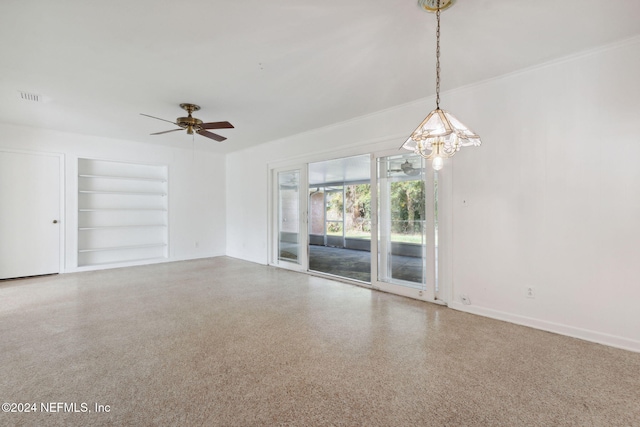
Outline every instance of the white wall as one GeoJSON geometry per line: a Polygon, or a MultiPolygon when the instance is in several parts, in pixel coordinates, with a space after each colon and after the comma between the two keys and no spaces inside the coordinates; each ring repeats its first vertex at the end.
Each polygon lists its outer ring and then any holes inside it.
{"type": "Polygon", "coordinates": [[[64,154],[65,164],[65,216],[63,220],[65,242],[64,255],[64,272],[77,271],[77,158],[88,158],[139,163],[164,164],[169,166],[169,261],[224,255],[226,244],[226,229],[224,156],[207,152],[193,152],[190,147],[181,149],[143,143],[29,128],[0,123],[0,149],[64,154]]]}
{"type": "Polygon", "coordinates": [[[464,156],[453,165],[454,281],[455,295],[468,294],[473,305],[455,307],[590,339],[603,341],[640,351],[640,247],[640,167],[640,134],[638,128],[640,113],[640,41],[527,72],[510,76],[456,94],[457,113],[478,123],[485,145],[475,156],[464,156]],[[535,287],[535,300],[522,297],[527,286],[535,287]]]}
{"type": "MultiPolygon", "coordinates": [[[[445,242],[452,293],[450,307],[516,322],[633,350],[640,351],[640,248],[640,167],[640,133],[638,129],[640,114],[640,37],[613,46],[443,94],[442,105],[483,136],[483,147],[465,149],[444,166],[450,169],[445,198],[449,206],[453,232],[445,242]],[[535,299],[524,298],[524,290],[531,285],[535,288],[535,299]],[[460,294],[469,295],[472,305],[461,305],[460,294]]],[[[301,159],[319,160],[398,146],[433,107],[432,98],[282,140],[274,141],[227,156],[227,255],[267,264],[268,165],[301,159]]]]}

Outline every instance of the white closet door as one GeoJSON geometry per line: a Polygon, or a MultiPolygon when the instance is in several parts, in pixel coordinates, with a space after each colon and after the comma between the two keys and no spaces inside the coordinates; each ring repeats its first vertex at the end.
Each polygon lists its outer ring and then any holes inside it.
{"type": "Polygon", "coordinates": [[[54,156],[0,151],[0,279],[58,273],[60,266],[60,157],[54,156]]]}

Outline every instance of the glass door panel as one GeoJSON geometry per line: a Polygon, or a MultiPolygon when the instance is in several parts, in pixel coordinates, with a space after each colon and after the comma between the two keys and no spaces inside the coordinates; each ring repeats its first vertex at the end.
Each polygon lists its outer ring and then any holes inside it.
{"type": "Polygon", "coordinates": [[[308,244],[309,270],[315,272],[336,276],[371,284],[371,234],[372,230],[371,205],[371,156],[367,154],[312,163],[308,164],[308,195],[309,211],[308,244]]]}
{"type": "Polygon", "coordinates": [[[380,283],[393,285],[392,288],[404,287],[421,291],[426,290],[427,272],[427,245],[425,197],[424,162],[420,157],[414,154],[403,154],[377,158],[378,239],[377,243],[378,255],[377,278],[380,283]]]}
{"type": "Polygon", "coordinates": [[[300,173],[297,169],[292,171],[277,172],[278,194],[278,247],[277,252],[278,260],[292,262],[300,264],[300,173]]]}

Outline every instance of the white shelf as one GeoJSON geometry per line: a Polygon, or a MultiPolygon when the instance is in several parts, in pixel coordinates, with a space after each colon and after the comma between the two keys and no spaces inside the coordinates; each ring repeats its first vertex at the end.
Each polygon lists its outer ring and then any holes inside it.
{"type": "Polygon", "coordinates": [[[164,224],[145,224],[143,225],[114,225],[106,226],[84,227],[80,227],[77,229],[81,231],[98,230],[116,229],[129,228],[143,228],[164,227],[168,226],[164,224]]]}
{"type": "Polygon", "coordinates": [[[108,179],[119,180],[138,181],[157,182],[164,183],[168,181],[163,178],[155,178],[135,177],[117,176],[101,175],[97,175],[81,174],[77,176],[82,178],[99,179],[108,179]]]}
{"type": "Polygon", "coordinates": [[[167,209],[161,208],[85,208],[77,210],[80,212],[115,212],[138,211],[143,212],[147,211],[152,212],[152,211],[159,212],[167,212],[167,209]]]}
{"type": "Polygon", "coordinates": [[[78,252],[80,253],[95,252],[110,251],[114,251],[134,249],[150,248],[159,247],[165,247],[168,245],[163,243],[164,244],[149,244],[141,245],[121,246],[101,248],[97,248],[79,249],[78,252]]]}
{"type": "Polygon", "coordinates": [[[133,195],[156,196],[166,196],[166,193],[158,192],[140,192],[118,191],[114,191],[92,190],[79,190],[79,193],[90,194],[102,194],[125,195],[133,195]]]}
{"type": "MultiPolygon", "coordinates": [[[[128,260],[127,259],[127,263],[138,263],[146,261],[155,261],[163,259],[165,257],[148,257],[144,258],[132,258],[128,260]]],[[[116,265],[122,263],[120,262],[112,262],[106,261],[108,262],[94,262],[89,265],[94,266],[99,266],[116,265]]]]}
{"type": "Polygon", "coordinates": [[[78,159],[78,214],[78,263],[79,267],[97,265],[125,263],[145,259],[160,259],[168,257],[168,244],[159,242],[168,242],[168,175],[166,166],[137,164],[88,159],[78,159]]]}

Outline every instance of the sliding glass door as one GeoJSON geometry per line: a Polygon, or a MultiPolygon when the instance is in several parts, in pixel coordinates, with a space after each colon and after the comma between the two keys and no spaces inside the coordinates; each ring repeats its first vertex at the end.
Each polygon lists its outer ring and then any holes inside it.
{"type": "Polygon", "coordinates": [[[371,155],[361,155],[271,170],[272,180],[271,263],[285,268],[335,276],[370,285],[374,288],[418,299],[433,301],[439,300],[437,262],[437,176],[421,157],[411,153],[400,153],[395,150],[371,155]]]}
{"type": "Polygon", "coordinates": [[[377,286],[387,291],[416,298],[433,300],[435,296],[435,250],[433,226],[433,182],[427,179],[427,172],[432,172],[426,166],[422,158],[412,153],[377,156],[375,164],[377,186],[376,199],[377,226],[376,251],[377,255],[375,277],[377,286]]]}

